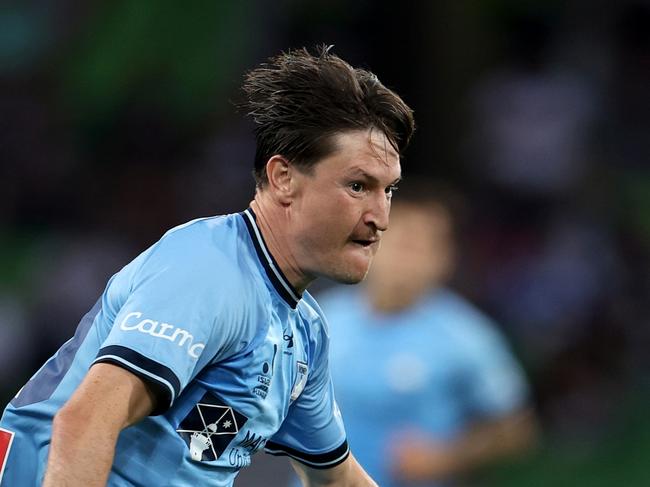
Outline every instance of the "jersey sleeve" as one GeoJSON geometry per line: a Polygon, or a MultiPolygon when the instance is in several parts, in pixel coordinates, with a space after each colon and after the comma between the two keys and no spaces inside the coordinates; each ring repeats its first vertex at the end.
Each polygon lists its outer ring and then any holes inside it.
{"type": "Polygon", "coordinates": [[[472,415],[489,417],[507,414],[525,405],[528,395],[528,388],[521,368],[512,355],[504,338],[499,335],[491,323],[486,323],[485,327],[475,329],[474,338],[468,354],[470,358],[465,372],[464,391],[466,407],[472,415]]]}
{"type": "Polygon", "coordinates": [[[290,407],[289,413],[278,432],[266,443],[265,452],[274,455],[286,455],[310,467],[322,469],[333,467],[343,462],[349,456],[349,448],[340,411],[336,403],[329,367],[327,338],[325,335],[315,356],[314,371],[310,373],[304,390],[290,407]]]}
{"type": "Polygon", "coordinates": [[[172,236],[163,240],[120,272],[112,282],[103,299],[115,314],[108,333],[93,363],[112,363],[128,370],[146,381],[158,399],[153,415],[166,411],[193,377],[210,362],[228,354],[236,341],[236,330],[232,323],[242,323],[245,318],[238,315],[231,298],[238,275],[231,270],[232,265],[217,252],[204,252],[199,244],[192,247],[186,236],[172,236]]]}

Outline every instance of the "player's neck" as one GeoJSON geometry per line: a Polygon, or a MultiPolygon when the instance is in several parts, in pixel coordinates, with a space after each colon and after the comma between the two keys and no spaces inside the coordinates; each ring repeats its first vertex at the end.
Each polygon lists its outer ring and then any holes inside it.
{"type": "Polygon", "coordinates": [[[274,202],[269,200],[258,192],[250,205],[256,216],[257,224],[269,250],[279,266],[282,272],[297,292],[302,293],[314,279],[302,272],[293,251],[294,246],[289,233],[289,214],[288,209],[281,206],[274,202]]]}

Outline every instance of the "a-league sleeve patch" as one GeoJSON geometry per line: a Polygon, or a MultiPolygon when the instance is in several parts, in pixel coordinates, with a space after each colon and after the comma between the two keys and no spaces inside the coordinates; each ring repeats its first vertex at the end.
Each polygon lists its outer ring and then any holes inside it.
{"type": "Polygon", "coordinates": [[[218,459],[241,429],[248,419],[247,417],[225,404],[218,398],[212,394],[206,393],[179,425],[177,431],[189,448],[192,459],[196,461],[213,461],[218,459]]]}
{"type": "Polygon", "coordinates": [[[14,433],[6,429],[0,428],[0,481],[1,483],[6,464],[14,437],[14,433]]]}

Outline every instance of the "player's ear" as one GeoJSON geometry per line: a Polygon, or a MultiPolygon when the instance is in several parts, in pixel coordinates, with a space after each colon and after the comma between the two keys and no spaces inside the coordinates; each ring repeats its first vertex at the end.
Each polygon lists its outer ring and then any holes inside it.
{"type": "Polygon", "coordinates": [[[282,204],[290,204],[294,191],[293,176],[294,168],[287,159],[280,155],[273,155],[268,161],[266,165],[266,171],[269,187],[273,195],[282,204]]]}

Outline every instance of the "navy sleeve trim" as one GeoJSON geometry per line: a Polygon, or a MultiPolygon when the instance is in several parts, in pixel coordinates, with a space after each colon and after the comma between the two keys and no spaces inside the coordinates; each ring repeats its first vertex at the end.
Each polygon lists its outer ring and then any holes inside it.
{"type": "Polygon", "coordinates": [[[288,456],[310,467],[318,469],[325,469],[334,467],[346,460],[350,453],[348,442],[345,440],[340,446],[329,452],[316,454],[312,454],[299,451],[293,448],[270,441],[266,442],[265,452],[275,456],[288,456]]]}
{"type": "Polygon", "coordinates": [[[167,367],[133,350],[123,346],[113,345],[102,348],[98,353],[97,357],[93,363],[110,363],[121,367],[135,374],[146,382],[154,393],[157,399],[155,408],[151,415],[158,415],[164,413],[172,404],[180,392],[180,381],[174,372],[167,367]]]}

